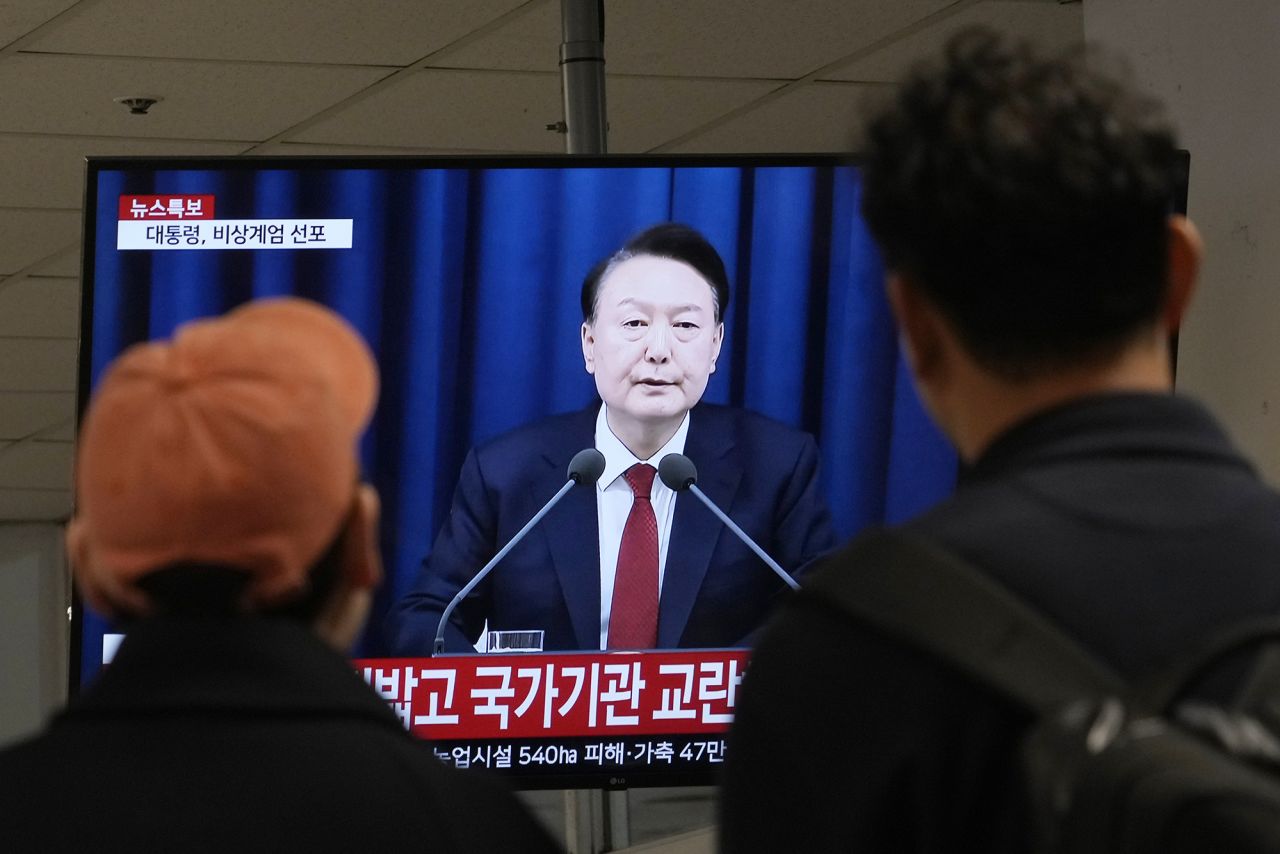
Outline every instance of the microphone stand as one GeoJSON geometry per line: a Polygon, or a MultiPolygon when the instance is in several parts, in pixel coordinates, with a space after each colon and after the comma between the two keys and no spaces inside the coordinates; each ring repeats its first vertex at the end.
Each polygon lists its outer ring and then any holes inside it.
{"type": "Polygon", "coordinates": [[[800,585],[790,575],[749,536],[734,522],[694,483],[689,483],[686,488],[697,496],[732,532],[759,556],[766,564],[776,574],[793,590],[800,590],[800,585]]]}
{"type": "Polygon", "coordinates": [[[452,599],[441,614],[433,644],[432,657],[443,653],[445,629],[453,612],[461,602],[487,575],[564,496],[577,484],[594,485],[604,470],[605,462],[603,455],[593,447],[578,452],[570,462],[566,482],[555,494],[482,568],[452,599]]]}
{"type": "Polygon", "coordinates": [[[566,482],[547,504],[525,524],[515,536],[485,564],[483,568],[455,595],[441,615],[433,645],[433,657],[443,652],[445,628],[452,613],[464,598],[471,593],[501,559],[516,545],[521,541],[528,531],[534,527],[559,500],[578,484],[571,480],[566,482]]]}

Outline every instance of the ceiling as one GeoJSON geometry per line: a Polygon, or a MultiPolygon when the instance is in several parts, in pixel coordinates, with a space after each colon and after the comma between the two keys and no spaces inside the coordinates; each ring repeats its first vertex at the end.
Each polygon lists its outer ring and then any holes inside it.
{"type": "MultiPolygon", "coordinates": [[[[23,0],[0,5],[0,476],[0,521],[62,521],[69,513],[80,301],[79,258],[84,161],[87,155],[401,154],[563,152],[565,138],[545,128],[562,118],[559,71],[560,0],[219,0],[23,0]],[[147,115],[133,115],[113,99],[132,96],[160,98],[147,115]]],[[[606,0],[606,67],[610,152],[825,152],[847,150],[866,100],[887,94],[913,60],[936,51],[949,32],[979,22],[1031,37],[1052,47],[1078,44],[1083,32],[1081,4],[1054,0],[606,0]]]]}

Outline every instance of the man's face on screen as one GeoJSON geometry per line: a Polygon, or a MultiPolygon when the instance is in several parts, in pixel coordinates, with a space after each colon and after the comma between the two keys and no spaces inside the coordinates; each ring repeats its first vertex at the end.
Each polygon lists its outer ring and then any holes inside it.
{"type": "Polygon", "coordinates": [[[677,421],[701,399],[719,353],[723,335],[723,324],[716,322],[712,288],[691,266],[671,259],[652,256],[638,256],[622,262],[606,275],[598,289],[595,322],[582,324],[582,341],[586,370],[594,376],[598,392],[613,416],[644,422],[677,421]]]}

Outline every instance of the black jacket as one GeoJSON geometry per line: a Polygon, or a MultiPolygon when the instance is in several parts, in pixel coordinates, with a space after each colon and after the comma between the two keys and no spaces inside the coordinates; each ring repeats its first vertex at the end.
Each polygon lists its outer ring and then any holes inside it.
{"type": "Polygon", "coordinates": [[[547,834],[506,790],[493,781],[443,766],[426,745],[412,740],[393,713],[342,657],[326,648],[302,626],[283,619],[235,618],[223,620],[154,619],[134,627],[99,680],[37,737],[0,753],[0,845],[6,852],[117,851],[545,852],[557,850],[547,834]]]}
{"type": "MultiPolygon", "coordinates": [[[[1122,674],[1133,676],[1192,646],[1217,628],[1248,616],[1280,614],[1280,497],[1261,482],[1204,410],[1188,400],[1162,395],[1116,395],[1082,401],[1035,416],[1000,437],[965,476],[955,495],[906,529],[962,555],[1029,601],[1122,674]]],[[[1014,750],[1028,721],[1020,712],[924,655],[888,641],[802,593],[793,599],[767,632],[748,669],[729,746],[723,802],[725,851],[1001,852],[1026,850],[1027,824],[1014,750]]],[[[839,551],[815,572],[857,572],[839,551]]]]}

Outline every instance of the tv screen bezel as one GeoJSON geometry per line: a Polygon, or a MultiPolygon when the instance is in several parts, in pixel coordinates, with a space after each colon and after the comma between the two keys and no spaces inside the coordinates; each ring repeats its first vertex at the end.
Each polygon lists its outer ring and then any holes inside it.
{"type": "MultiPolygon", "coordinates": [[[[726,167],[738,168],[799,167],[838,168],[859,166],[857,155],[837,153],[756,154],[484,155],[312,155],[176,156],[172,157],[132,156],[87,157],[81,267],[80,335],[77,372],[76,425],[81,423],[91,393],[96,241],[99,174],[106,171],[136,168],[152,171],[215,170],[234,172],[255,172],[274,169],[298,171],[358,170],[487,169],[556,169],[726,167]]],[[[717,772],[709,767],[705,770],[645,773],[642,778],[629,778],[613,772],[534,775],[502,774],[503,778],[518,789],[586,788],[617,789],[632,786],[690,786],[715,784],[717,772]]],[[[84,607],[73,578],[70,629],[69,697],[75,697],[83,687],[81,677],[84,649],[84,607]]]]}

